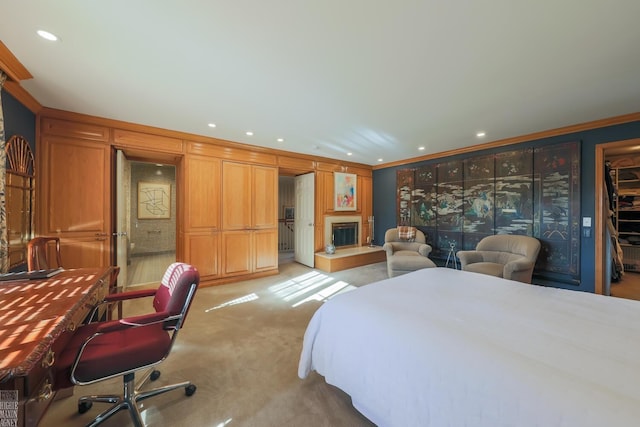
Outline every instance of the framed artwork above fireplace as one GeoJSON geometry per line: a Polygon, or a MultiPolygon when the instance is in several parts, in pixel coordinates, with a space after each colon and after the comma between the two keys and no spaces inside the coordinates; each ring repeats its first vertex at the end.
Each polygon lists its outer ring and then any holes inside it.
{"type": "Polygon", "coordinates": [[[355,211],[357,206],[357,175],[355,174],[334,172],[334,211],[355,211]]]}

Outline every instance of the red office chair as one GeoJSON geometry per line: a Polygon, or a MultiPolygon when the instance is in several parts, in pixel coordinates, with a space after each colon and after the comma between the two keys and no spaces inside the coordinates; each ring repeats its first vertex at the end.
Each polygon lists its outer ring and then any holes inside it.
{"type": "Polygon", "coordinates": [[[128,409],[135,426],[144,426],[137,403],[147,398],[184,386],[187,397],[196,392],[196,386],[190,382],[183,382],[146,391],[139,391],[148,379],[155,380],[160,375],[159,371],[149,369],[137,386],[134,384],[136,371],[150,368],[160,363],[168,356],[185,319],[199,283],[199,273],[194,267],[183,263],[173,263],[167,268],[158,290],[147,290],[133,291],[110,295],[105,298],[106,303],[142,297],[153,296],[154,313],[124,318],[119,320],[91,323],[80,327],[62,353],[56,365],[56,389],[79,385],[86,385],[118,376],[123,376],[124,388],[123,396],[114,395],[81,397],[78,402],[78,413],[83,413],[89,410],[94,402],[113,403],[114,405],[96,417],[89,425],[93,426],[97,425],[122,409],[128,409]]]}

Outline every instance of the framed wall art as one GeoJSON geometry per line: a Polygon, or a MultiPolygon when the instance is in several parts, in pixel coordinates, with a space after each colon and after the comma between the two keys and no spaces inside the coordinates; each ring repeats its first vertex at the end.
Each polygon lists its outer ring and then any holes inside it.
{"type": "Polygon", "coordinates": [[[283,216],[286,222],[287,221],[293,221],[295,217],[294,208],[294,207],[285,206],[283,209],[283,216]]]}
{"type": "Polygon", "coordinates": [[[171,185],[167,183],[143,182],[138,182],[138,219],[169,219],[171,215],[171,185]]]}
{"type": "Polygon", "coordinates": [[[356,192],[357,188],[357,175],[355,174],[334,172],[334,200],[335,202],[334,211],[355,211],[357,206],[356,202],[357,198],[356,192]]]}

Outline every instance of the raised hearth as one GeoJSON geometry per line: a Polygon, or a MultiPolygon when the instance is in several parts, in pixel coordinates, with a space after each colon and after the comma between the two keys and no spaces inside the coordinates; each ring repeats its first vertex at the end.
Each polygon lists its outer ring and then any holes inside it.
{"type": "Polygon", "coordinates": [[[386,260],[386,254],[381,246],[361,246],[341,249],[337,249],[335,254],[327,254],[324,252],[316,252],[314,259],[316,268],[323,271],[329,272],[333,272],[361,266],[384,261],[386,260]]]}

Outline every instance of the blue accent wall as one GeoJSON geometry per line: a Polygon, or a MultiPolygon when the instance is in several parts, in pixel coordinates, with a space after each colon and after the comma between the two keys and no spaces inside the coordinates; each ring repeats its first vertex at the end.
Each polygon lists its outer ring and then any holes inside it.
{"type": "Polygon", "coordinates": [[[36,126],[36,115],[18,101],[10,94],[2,89],[2,105],[4,120],[4,128],[6,142],[11,137],[15,135],[21,135],[28,141],[31,148],[35,155],[36,146],[35,142],[36,126]]]}
{"type": "MultiPolygon", "coordinates": [[[[463,159],[479,155],[502,152],[508,149],[517,149],[559,143],[581,141],[581,217],[587,216],[595,219],[595,148],[599,144],[636,138],[640,138],[640,120],[629,123],[606,127],[520,143],[511,146],[478,151],[461,155],[440,158],[432,160],[409,163],[373,171],[373,212],[377,229],[375,243],[381,246],[384,242],[384,231],[396,226],[396,173],[398,169],[413,168],[423,165],[457,159],[463,159]]],[[[581,238],[580,282],[579,286],[562,283],[547,283],[551,286],[589,292],[595,292],[594,266],[595,262],[595,238],[581,238]]]]}

